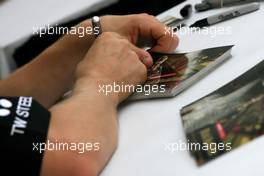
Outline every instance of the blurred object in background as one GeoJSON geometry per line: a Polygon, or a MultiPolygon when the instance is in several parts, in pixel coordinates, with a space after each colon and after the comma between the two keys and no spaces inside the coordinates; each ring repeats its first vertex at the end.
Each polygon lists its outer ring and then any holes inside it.
{"type": "Polygon", "coordinates": [[[0,0],[0,4],[5,1],[6,0],[0,0]]]}
{"type": "Polygon", "coordinates": [[[221,8],[231,6],[244,4],[254,2],[264,1],[262,0],[202,0],[201,3],[196,4],[195,7],[196,11],[200,12],[201,11],[205,11],[211,9],[217,8],[221,8]]]}
{"type": "Polygon", "coordinates": [[[184,18],[189,18],[192,14],[193,11],[192,10],[193,8],[191,4],[188,4],[184,6],[180,11],[181,16],[184,18]]]}
{"type": "Polygon", "coordinates": [[[123,14],[142,13],[147,13],[153,15],[157,15],[163,12],[168,9],[173,7],[184,1],[185,0],[119,0],[119,3],[110,7],[106,9],[105,9],[107,13],[122,15],[123,14]]]}

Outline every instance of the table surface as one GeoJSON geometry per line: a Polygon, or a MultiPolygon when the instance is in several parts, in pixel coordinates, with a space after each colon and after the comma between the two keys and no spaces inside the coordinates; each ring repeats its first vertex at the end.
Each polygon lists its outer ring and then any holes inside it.
{"type": "MultiPolygon", "coordinates": [[[[198,167],[188,151],[177,151],[173,153],[168,152],[165,148],[166,144],[184,141],[186,141],[184,130],[179,112],[182,107],[206,95],[227,83],[240,75],[252,67],[264,58],[264,49],[263,45],[264,41],[263,33],[264,29],[264,5],[262,2],[260,10],[225,22],[220,23],[210,27],[230,27],[231,33],[227,35],[218,35],[214,37],[202,34],[190,34],[192,35],[179,34],[180,44],[176,51],[190,51],[217,46],[234,44],[235,46],[232,51],[233,57],[203,79],[176,97],[168,99],[150,100],[130,103],[120,108],[119,115],[120,128],[118,149],[108,165],[103,172],[102,176],[168,176],[204,176],[208,175],[212,176],[235,175],[245,176],[252,175],[263,175],[264,152],[263,148],[264,144],[264,138],[260,137],[257,139],[210,162],[204,166],[198,167]]],[[[194,13],[187,23],[190,24],[197,20],[235,7],[212,10],[200,13],[194,13]]],[[[179,9],[187,3],[195,4],[196,0],[192,0],[183,3],[158,16],[158,18],[163,18],[168,15],[178,16],[179,9]]]]}

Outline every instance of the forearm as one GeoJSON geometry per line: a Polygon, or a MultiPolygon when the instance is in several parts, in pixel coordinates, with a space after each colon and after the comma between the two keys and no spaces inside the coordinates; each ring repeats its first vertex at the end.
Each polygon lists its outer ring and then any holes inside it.
{"type": "Polygon", "coordinates": [[[52,116],[51,124],[48,139],[51,141],[58,141],[72,143],[99,143],[99,151],[88,151],[82,154],[79,154],[75,151],[48,151],[46,152],[42,170],[42,175],[92,175],[98,175],[112,155],[117,145],[117,128],[116,105],[117,107],[116,101],[102,94],[97,91],[97,86],[90,86],[86,86],[86,92],[80,91],[67,100],[51,108],[52,116]],[[58,165],[54,165],[54,163],[61,163],[58,165]]]}
{"type": "MultiPolygon", "coordinates": [[[[1,81],[0,90],[0,94],[4,96],[31,96],[38,100],[42,104],[46,107],[49,107],[55,103],[66,91],[70,89],[73,84],[74,80],[74,74],[76,67],[80,60],[82,60],[85,54],[91,45],[93,41],[93,36],[87,35],[80,39],[78,35],[66,35],[53,45],[47,49],[40,55],[31,62],[25,66],[18,70],[5,80],[1,81]]],[[[88,21],[88,20],[79,25],[86,26],[92,25],[88,21]]]]}

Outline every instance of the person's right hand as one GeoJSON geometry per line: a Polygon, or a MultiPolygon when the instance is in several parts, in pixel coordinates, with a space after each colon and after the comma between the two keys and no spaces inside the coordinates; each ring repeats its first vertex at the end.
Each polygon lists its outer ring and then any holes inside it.
{"type": "Polygon", "coordinates": [[[76,74],[76,81],[72,96],[65,100],[57,104],[50,109],[52,116],[49,129],[48,140],[54,142],[81,143],[99,143],[101,148],[97,151],[87,151],[81,155],[72,150],[60,151],[45,151],[45,154],[42,169],[42,175],[94,175],[98,175],[109,160],[117,146],[118,130],[118,121],[116,117],[117,111],[117,105],[133,92],[113,92],[106,96],[103,92],[99,92],[99,85],[101,86],[115,83],[126,85],[135,85],[143,83],[146,79],[147,73],[147,66],[152,65],[152,58],[145,50],[138,48],[132,44],[126,39],[115,33],[106,32],[98,37],[84,58],[77,67],[76,74]],[[54,163],[62,163],[58,165],[54,165],[54,163]]]}
{"type": "MultiPolygon", "coordinates": [[[[77,81],[74,91],[74,94],[85,93],[92,93],[91,91],[98,91],[94,93],[98,93],[100,86],[107,85],[115,83],[121,85],[136,85],[144,83],[146,79],[147,75],[147,67],[149,67],[153,64],[152,58],[148,52],[142,49],[138,48],[132,44],[126,39],[120,36],[119,34],[110,32],[105,32],[97,38],[92,46],[89,50],[84,59],[79,64],[76,71],[77,81]],[[96,85],[97,90],[93,90],[96,88],[91,89],[91,85],[96,85]]],[[[115,103],[117,104],[129,96],[133,92],[118,92],[120,93],[113,92],[110,97],[114,98],[115,103]]]]}

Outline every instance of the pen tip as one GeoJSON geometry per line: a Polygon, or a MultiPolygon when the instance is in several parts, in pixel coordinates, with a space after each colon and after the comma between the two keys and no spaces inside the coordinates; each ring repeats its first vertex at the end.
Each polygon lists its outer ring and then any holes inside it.
{"type": "Polygon", "coordinates": [[[194,23],[190,25],[190,28],[200,28],[199,24],[198,26],[197,23],[194,23]]]}
{"type": "Polygon", "coordinates": [[[190,25],[191,28],[195,26],[193,23],[192,25],[190,25]]]}

